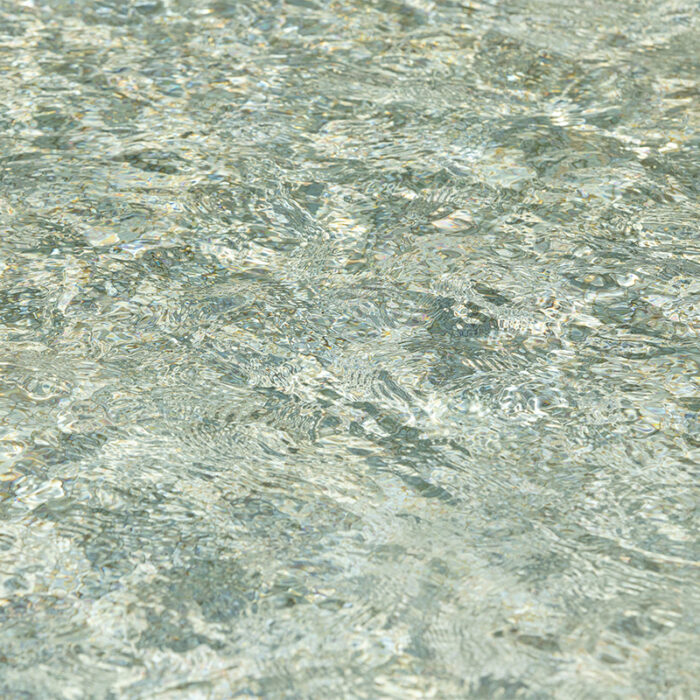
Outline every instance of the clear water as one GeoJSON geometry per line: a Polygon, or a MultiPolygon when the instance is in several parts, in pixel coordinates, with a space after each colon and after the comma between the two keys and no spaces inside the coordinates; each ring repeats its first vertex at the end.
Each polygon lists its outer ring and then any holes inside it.
{"type": "Polygon", "coordinates": [[[700,135],[700,8],[695,0],[443,0],[0,0],[0,453],[0,697],[14,698],[691,698],[700,696],[698,494],[700,451],[700,135]]]}

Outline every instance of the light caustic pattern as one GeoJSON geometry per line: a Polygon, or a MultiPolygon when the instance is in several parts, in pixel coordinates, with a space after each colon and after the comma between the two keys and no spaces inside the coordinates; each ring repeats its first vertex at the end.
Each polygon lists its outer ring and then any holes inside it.
{"type": "Polygon", "coordinates": [[[13,699],[268,698],[690,698],[700,696],[697,482],[700,453],[700,202],[700,11],[692,0],[330,0],[0,0],[0,697],[13,699]]]}

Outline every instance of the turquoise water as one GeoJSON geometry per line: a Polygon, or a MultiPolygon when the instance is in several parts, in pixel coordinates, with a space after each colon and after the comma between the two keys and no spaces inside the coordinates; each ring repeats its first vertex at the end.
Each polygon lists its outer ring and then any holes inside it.
{"type": "Polygon", "coordinates": [[[692,698],[700,696],[698,493],[700,453],[700,137],[700,9],[691,0],[334,1],[0,0],[0,416],[0,697],[9,699],[430,698],[692,698]]]}

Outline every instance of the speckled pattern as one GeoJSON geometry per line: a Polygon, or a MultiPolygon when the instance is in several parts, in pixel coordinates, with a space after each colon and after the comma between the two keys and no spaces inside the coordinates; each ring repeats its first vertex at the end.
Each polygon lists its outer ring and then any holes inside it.
{"type": "Polygon", "coordinates": [[[387,698],[690,699],[700,697],[698,470],[700,462],[700,136],[700,9],[692,0],[74,0],[0,0],[0,593],[0,696],[5,700],[170,700],[387,698]]]}

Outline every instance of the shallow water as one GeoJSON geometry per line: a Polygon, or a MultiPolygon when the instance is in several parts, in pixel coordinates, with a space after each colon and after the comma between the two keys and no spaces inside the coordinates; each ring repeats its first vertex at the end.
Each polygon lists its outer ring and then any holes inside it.
{"type": "Polygon", "coordinates": [[[214,0],[0,0],[0,491],[0,695],[4,698],[688,698],[700,696],[698,497],[700,450],[700,205],[700,11],[695,0],[513,0],[506,2],[403,0],[214,0]]]}

